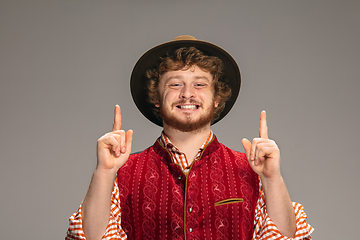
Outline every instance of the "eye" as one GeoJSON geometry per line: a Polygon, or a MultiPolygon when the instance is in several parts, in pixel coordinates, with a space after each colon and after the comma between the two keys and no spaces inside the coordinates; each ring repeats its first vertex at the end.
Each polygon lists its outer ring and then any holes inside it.
{"type": "Polygon", "coordinates": [[[168,88],[176,89],[180,88],[182,85],[181,83],[171,83],[167,85],[170,87],[168,88]]]}
{"type": "Polygon", "coordinates": [[[207,86],[207,84],[205,83],[198,83],[194,84],[194,87],[197,88],[203,88],[207,86]]]}

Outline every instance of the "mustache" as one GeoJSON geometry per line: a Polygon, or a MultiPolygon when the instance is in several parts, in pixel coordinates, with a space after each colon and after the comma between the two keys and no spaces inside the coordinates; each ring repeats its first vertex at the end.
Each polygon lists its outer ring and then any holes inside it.
{"type": "Polygon", "coordinates": [[[172,105],[172,107],[176,107],[177,105],[186,104],[192,104],[197,105],[201,107],[202,107],[202,103],[192,99],[188,100],[180,100],[176,102],[175,101],[172,105]]]}

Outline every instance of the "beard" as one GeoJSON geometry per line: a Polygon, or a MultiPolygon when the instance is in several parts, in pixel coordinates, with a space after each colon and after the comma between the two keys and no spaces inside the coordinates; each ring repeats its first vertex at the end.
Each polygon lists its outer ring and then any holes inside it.
{"type": "MultiPolygon", "coordinates": [[[[159,109],[161,118],[162,118],[163,122],[167,124],[168,126],[178,130],[182,132],[194,132],[201,129],[202,128],[207,125],[210,124],[213,118],[215,109],[214,102],[213,103],[206,113],[201,116],[198,120],[192,120],[191,115],[190,113],[183,113],[186,114],[186,119],[184,120],[179,119],[174,115],[165,110],[163,106],[161,105],[159,109]]],[[[185,103],[185,101],[181,101],[183,102],[178,102],[173,104],[172,107],[177,107],[174,105],[185,103]]],[[[201,106],[203,105],[193,101],[190,101],[190,103],[197,104],[201,106]]]]}

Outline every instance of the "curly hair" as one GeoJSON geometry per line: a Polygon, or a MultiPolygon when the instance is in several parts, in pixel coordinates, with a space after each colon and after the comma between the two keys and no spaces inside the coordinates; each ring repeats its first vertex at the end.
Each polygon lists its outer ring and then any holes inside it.
{"type": "Polygon", "coordinates": [[[214,113],[213,122],[219,117],[225,106],[226,101],[231,97],[231,89],[223,78],[223,63],[218,57],[205,55],[203,52],[194,47],[183,47],[169,53],[164,57],[161,58],[159,63],[156,68],[147,70],[146,75],[148,79],[147,88],[148,96],[148,100],[153,106],[153,113],[161,120],[159,109],[154,106],[160,99],[160,95],[158,88],[159,80],[163,74],[169,71],[175,71],[195,65],[205,71],[209,72],[213,77],[213,84],[215,92],[214,95],[214,99],[219,103],[214,113]]]}

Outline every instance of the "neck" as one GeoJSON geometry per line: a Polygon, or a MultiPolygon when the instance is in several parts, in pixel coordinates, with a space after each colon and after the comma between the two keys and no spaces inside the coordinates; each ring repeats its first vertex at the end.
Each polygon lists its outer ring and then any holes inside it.
{"type": "Polygon", "coordinates": [[[192,132],[182,132],[176,129],[170,127],[164,123],[164,133],[177,148],[186,155],[189,162],[189,163],[192,162],[196,155],[199,149],[209,136],[210,134],[211,129],[210,128],[210,124],[202,128],[192,132]]]}

